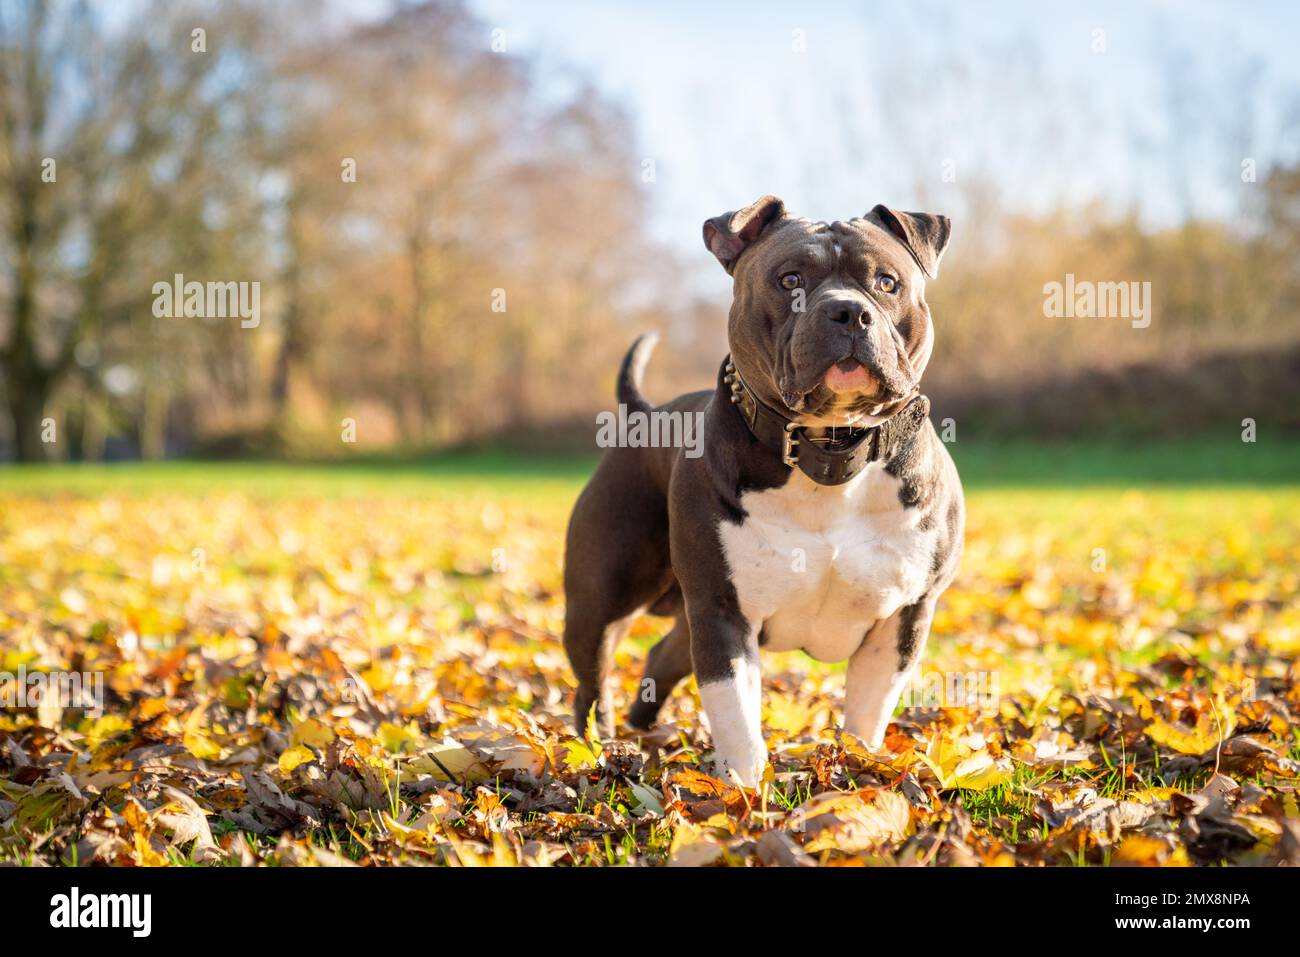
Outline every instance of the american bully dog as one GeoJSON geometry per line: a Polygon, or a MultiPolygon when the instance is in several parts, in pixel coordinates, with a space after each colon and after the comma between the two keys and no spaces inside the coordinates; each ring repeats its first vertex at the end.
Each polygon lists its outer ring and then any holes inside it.
{"type": "Polygon", "coordinates": [[[801,649],[820,661],[848,660],[844,729],[879,748],[894,707],[921,659],[937,601],[956,573],[963,543],[964,500],[956,468],[929,420],[929,403],[919,390],[935,337],[925,292],[950,238],[950,221],[945,216],[898,211],[879,205],[862,217],[828,223],[792,217],[777,197],[766,196],[744,209],[714,217],[703,225],[704,244],[735,280],[728,329],[730,351],[713,389],[684,395],[656,409],[642,396],[641,379],[655,340],[644,335],[630,348],[618,377],[617,398],[631,413],[702,413],[703,441],[693,458],[677,447],[610,448],[576,503],[567,533],[565,646],[577,680],[576,723],[581,734],[594,706],[602,735],[615,734],[608,679],[616,645],[641,613],[675,616],[675,625],[649,652],[643,683],[627,719],[634,729],[648,729],[670,691],[693,670],[712,735],[717,771],[748,788],[759,783],[768,758],[762,732],[759,651],[801,649]]]}

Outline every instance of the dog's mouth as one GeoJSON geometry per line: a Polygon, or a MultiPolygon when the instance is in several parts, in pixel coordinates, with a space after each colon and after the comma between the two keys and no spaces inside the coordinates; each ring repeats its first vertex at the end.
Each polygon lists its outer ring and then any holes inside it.
{"type": "Polygon", "coordinates": [[[877,415],[898,401],[913,394],[919,386],[910,371],[885,367],[868,356],[864,358],[856,351],[852,354],[834,361],[819,369],[814,367],[782,384],[782,399],[790,410],[802,416],[823,417],[829,415],[851,419],[877,415]]]}
{"type": "Polygon", "coordinates": [[[880,385],[879,379],[864,365],[857,359],[851,356],[833,363],[825,372],[822,381],[826,388],[837,395],[872,395],[880,385]]]}

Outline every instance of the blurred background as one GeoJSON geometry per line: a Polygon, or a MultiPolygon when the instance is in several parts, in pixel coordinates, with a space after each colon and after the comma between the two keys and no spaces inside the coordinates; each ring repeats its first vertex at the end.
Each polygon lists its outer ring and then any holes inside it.
{"type": "Polygon", "coordinates": [[[470,445],[527,452],[592,450],[596,411],[610,407],[617,359],[640,330],[665,333],[646,385],[656,399],[710,384],[722,354],[730,282],[699,240],[702,220],[774,192],[798,215],[847,220],[879,204],[951,215],[955,239],[929,294],[938,340],[926,381],[937,419],[954,418],[960,438],[1037,442],[1062,438],[1236,437],[1248,416],[1265,436],[1300,436],[1300,63],[1294,54],[1300,10],[1291,5],[1097,4],[1084,11],[1036,5],[863,4],[791,10],[780,4],[437,2],[0,2],[0,460],[214,457],[327,459],[358,451],[416,455],[470,445]],[[1152,283],[1153,322],[1046,317],[1043,284],[1079,280],[1152,283]],[[184,280],[260,283],[260,323],[247,329],[235,318],[156,318],[154,283],[184,280]],[[344,419],[355,422],[356,445],[344,441],[344,419]]]}

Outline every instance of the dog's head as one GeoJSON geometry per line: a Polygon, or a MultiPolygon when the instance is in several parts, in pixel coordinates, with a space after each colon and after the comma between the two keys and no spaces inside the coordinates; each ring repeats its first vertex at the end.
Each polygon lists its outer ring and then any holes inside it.
{"type": "Polygon", "coordinates": [[[924,293],[926,278],[934,278],[951,230],[947,216],[895,211],[879,204],[862,218],[826,224],[787,216],[781,199],[768,195],[746,208],[714,217],[703,224],[704,243],[735,279],[728,333],[732,357],[746,383],[765,401],[809,426],[869,425],[891,415],[916,393],[932,349],[933,329],[924,293]]]}

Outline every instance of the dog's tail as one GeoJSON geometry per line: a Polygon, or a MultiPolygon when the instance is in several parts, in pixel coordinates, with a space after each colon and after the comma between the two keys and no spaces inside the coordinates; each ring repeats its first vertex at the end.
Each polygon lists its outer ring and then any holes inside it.
{"type": "Polygon", "coordinates": [[[652,412],[653,406],[645,398],[641,391],[641,384],[645,368],[658,341],[658,333],[651,332],[640,335],[625,355],[618,374],[616,394],[618,402],[627,407],[628,411],[652,412]]]}

